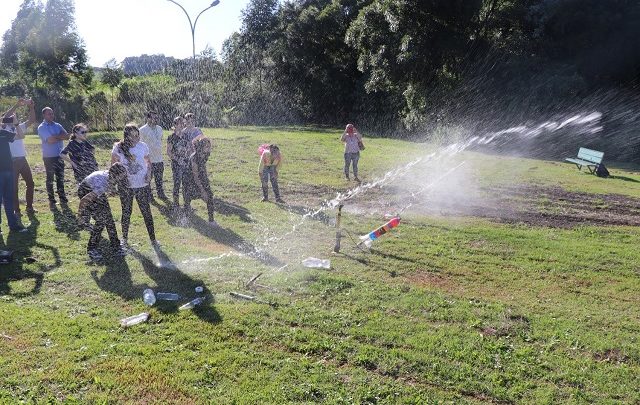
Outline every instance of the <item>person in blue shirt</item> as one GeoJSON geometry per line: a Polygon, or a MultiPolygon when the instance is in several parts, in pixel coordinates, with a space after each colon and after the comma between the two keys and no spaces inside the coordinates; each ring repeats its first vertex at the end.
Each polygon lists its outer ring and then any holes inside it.
{"type": "Polygon", "coordinates": [[[95,148],[87,139],[88,128],[85,124],[79,123],[73,127],[69,142],[62,151],[60,156],[71,163],[76,181],[80,183],[90,174],[98,170],[98,165],[94,153],[95,148]]]}
{"type": "Polygon", "coordinates": [[[38,127],[38,134],[42,143],[42,153],[46,174],[46,187],[50,205],[56,205],[53,185],[54,177],[60,202],[67,203],[67,199],[64,188],[64,162],[60,156],[64,146],[63,141],[69,139],[67,131],[58,123],[54,121],[54,110],[48,106],[42,109],[43,121],[38,127]]]}
{"type": "Polygon", "coordinates": [[[14,212],[13,202],[14,186],[13,162],[10,148],[10,144],[16,139],[20,139],[24,138],[24,134],[21,129],[16,115],[12,114],[3,114],[2,123],[0,127],[0,204],[4,203],[5,207],[5,211],[10,230],[22,232],[27,230],[22,226],[14,212]]]}

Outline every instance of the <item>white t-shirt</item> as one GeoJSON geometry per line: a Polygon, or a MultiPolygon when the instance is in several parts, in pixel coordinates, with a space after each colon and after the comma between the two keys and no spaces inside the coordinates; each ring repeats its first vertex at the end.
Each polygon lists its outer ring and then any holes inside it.
{"type": "Polygon", "coordinates": [[[149,155],[149,147],[143,142],[138,142],[134,147],[130,149],[130,152],[136,159],[131,163],[120,150],[117,143],[114,146],[112,150],[112,155],[116,155],[127,170],[130,188],[141,188],[147,186],[148,184],[145,179],[147,172],[147,164],[144,157],[149,155]]]}
{"type": "MultiPolygon", "coordinates": [[[[17,139],[10,143],[9,142],[11,154],[13,158],[22,157],[26,157],[26,150],[24,144],[24,139],[17,139]]],[[[26,122],[18,124],[25,135],[27,130],[26,122]]]]}
{"type": "Polygon", "coordinates": [[[152,128],[146,124],[139,128],[141,140],[146,143],[149,148],[150,154],[149,152],[150,162],[155,163],[163,162],[162,148],[162,144],[163,128],[158,125],[152,128]]]}
{"type": "Polygon", "coordinates": [[[101,196],[107,192],[109,184],[109,170],[103,170],[101,171],[96,171],[90,174],[81,182],[87,185],[97,196],[101,196]]]}

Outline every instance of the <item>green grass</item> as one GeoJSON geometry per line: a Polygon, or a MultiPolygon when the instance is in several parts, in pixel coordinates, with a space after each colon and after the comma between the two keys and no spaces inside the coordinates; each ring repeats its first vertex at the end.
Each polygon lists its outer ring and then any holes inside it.
{"type": "MultiPolygon", "coordinates": [[[[139,253],[101,265],[87,265],[84,251],[88,235],[73,228],[69,212],[51,213],[45,205],[44,175],[36,137],[28,138],[29,157],[36,179],[38,215],[28,234],[4,234],[3,245],[16,251],[16,262],[0,269],[0,402],[163,403],[417,403],[434,402],[639,403],[640,378],[640,261],[638,228],[623,226],[581,226],[566,228],[503,224],[473,217],[436,217],[407,212],[400,226],[375,243],[370,253],[361,252],[345,237],[341,254],[330,255],[334,240],[331,209],[304,220],[302,216],[351,186],[341,177],[342,147],[337,139],[341,131],[322,131],[306,128],[236,128],[204,131],[215,143],[209,169],[220,212],[216,217],[223,230],[208,229],[204,204],[196,201],[197,217],[189,228],[173,225],[162,203],[152,209],[162,250],[178,269],[159,268],[136,207],[129,237],[139,253]],[[257,146],[271,141],[280,144],[284,157],[280,183],[288,206],[260,203],[257,146]],[[162,302],[149,309],[142,302],[142,290],[148,286],[194,298],[197,285],[205,285],[209,302],[193,311],[177,311],[177,305],[162,302]],[[127,329],[119,328],[119,319],[145,311],[151,312],[150,322],[127,329]],[[332,270],[305,269],[300,263],[307,255],[332,259],[332,270]],[[231,299],[229,291],[239,291],[274,302],[276,306],[231,299]],[[241,284],[260,272],[259,282],[276,290],[246,291],[241,284]]],[[[473,168],[473,179],[481,188],[533,185],[597,194],[621,194],[640,199],[639,177],[632,168],[610,170],[616,178],[604,180],[581,173],[568,164],[465,152],[453,159],[473,168]]],[[[380,138],[367,139],[360,165],[364,182],[433,149],[427,145],[380,138]]],[[[379,215],[357,215],[348,210],[343,215],[344,228],[355,235],[366,233],[384,221],[379,215]]],[[[115,134],[95,135],[101,165],[106,163],[115,134]]],[[[553,201],[533,195],[539,210],[555,210],[553,201]]],[[[68,171],[68,193],[73,192],[72,174],[68,171]]],[[[110,203],[119,218],[119,201],[110,203]]],[[[170,191],[170,171],[165,172],[166,185],[170,191]]],[[[77,211],[77,198],[72,198],[71,209],[77,211]]],[[[379,193],[373,189],[359,199],[379,193]]]]}

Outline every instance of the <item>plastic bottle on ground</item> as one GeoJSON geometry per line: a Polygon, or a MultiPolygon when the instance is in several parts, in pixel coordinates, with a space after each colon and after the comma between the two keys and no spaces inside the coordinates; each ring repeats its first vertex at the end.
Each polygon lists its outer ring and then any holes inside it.
{"type": "Polygon", "coordinates": [[[149,318],[149,313],[144,312],[140,314],[122,319],[120,321],[121,326],[126,328],[140,323],[146,322],[149,318]]]}
{"type": "Polygon", "coordinates": [[[175,301],[176,301],[180,299],[180,295],[175,293],[159,292],[156,295],[156,299],[160,300],[175,301]]]}
{"type": "Polygon", "coordinates": [[[145,289],[143,292],[143,300],[145,304],[149,306],[153,306],[156,302],[156,298],[152,289],[145,289]]]}
{"type": "Polygon", "coordinates": [[[302,261],[302,263],[305,267],[314,268],[321,268],[330,269],[330,260],[326,259],[322,259],[311,257],[308,258],[302,261]]]}
{"type": "Polygon", "coordinates": [[[191,309],[200,304],[206,300],[202,297],[199,297],[179,307],[179,310],[182,310],[191,309]]]}

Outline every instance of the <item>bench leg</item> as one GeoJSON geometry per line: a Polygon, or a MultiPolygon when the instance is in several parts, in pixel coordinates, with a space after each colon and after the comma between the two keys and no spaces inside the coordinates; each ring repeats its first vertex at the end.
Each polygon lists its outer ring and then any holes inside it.
{"type": "Polygon", "coordinates": [[[575,163],[577,167],[579,170],[580,172],[581,170],[582,165],[575,163]]]}

